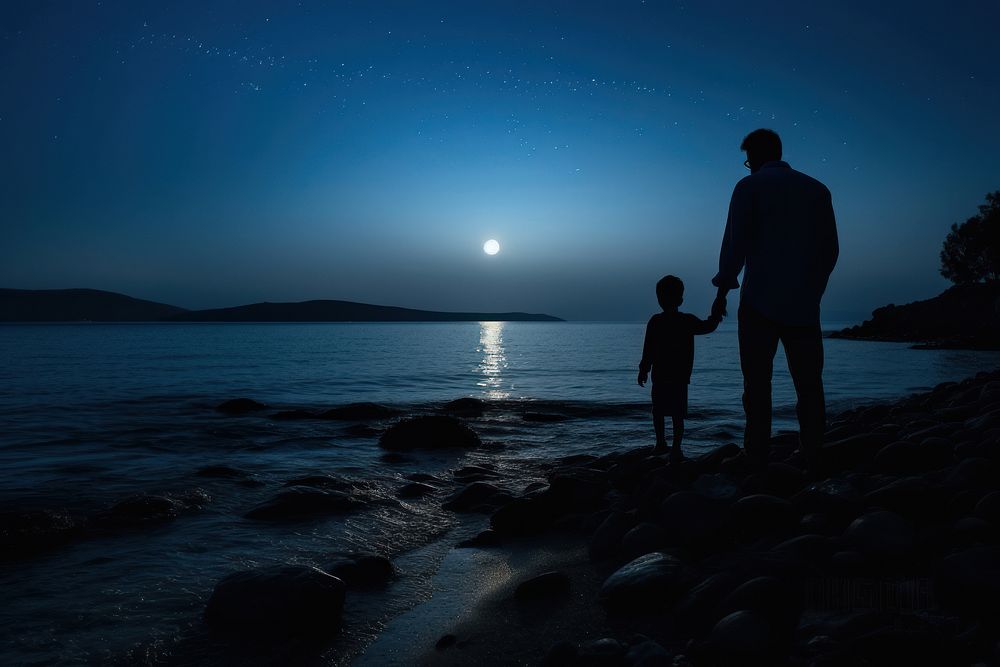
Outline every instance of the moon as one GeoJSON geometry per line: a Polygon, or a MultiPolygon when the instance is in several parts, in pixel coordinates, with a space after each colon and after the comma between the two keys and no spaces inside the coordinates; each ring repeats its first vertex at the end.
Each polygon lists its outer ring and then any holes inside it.
{"type": "Polygon", "coordinates": [[[494,239],[490,239],[485,242],[483,246],[483,251],[488,255],[496,255],[500,250],[500,245],[498,241],[494,239]]]}

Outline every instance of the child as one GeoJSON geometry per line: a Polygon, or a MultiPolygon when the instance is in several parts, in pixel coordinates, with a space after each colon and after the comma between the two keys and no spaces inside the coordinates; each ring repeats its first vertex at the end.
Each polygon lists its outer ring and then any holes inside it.
{"type": "Polygon", "coordinates": [[[691,314],[679,312],[678,308],[683,301],[684,285],[680,279],[668,274],[656,284],[657,299],[664,312],[652,315],[647,326],[642,357],[639,368],[638,384],[643,387],[652,368],[653,382],[651,391],[653,420],[656,439],[653,454],[668,452],[663,428],[666,415],[672,416],[673,446],[670,452],[672,462],[683,458],[681,446],[687,409],[687,392],[693,366],[694,348],[694,336],[714,332],[722,318],[714,314],[704,321],[691,314]]]}

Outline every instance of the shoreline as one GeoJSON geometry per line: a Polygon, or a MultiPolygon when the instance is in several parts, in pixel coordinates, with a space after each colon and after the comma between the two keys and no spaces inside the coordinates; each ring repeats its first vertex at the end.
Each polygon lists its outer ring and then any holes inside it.
{"type": "Polygon", "coordinates": [[[551,462],[548,487],[517,498],[494,513],[491,522],[502,544],[483,549],[510,568],[500,585],[495,585],[461,616],[426,631],[407,664],[458,665],[542,664],[675,665],[764,664],[855,664],[859,661],[937,664],[992,659],[997,613],[992,607],[1000,587],[1000,487],[996,473],[1000,455],[1000,370],[894,401],[863,406],[832,418],[823,450],[823,474],[810,483],[799,470],[793,435],[774,437],[769,468],[761,474],[746,470],[733,443],[673,467],[639,449],[551,462]],[[519,595],[518,586],[545,572],[560,572],[562,584],[540,583],[535,595],[519,595]]]}

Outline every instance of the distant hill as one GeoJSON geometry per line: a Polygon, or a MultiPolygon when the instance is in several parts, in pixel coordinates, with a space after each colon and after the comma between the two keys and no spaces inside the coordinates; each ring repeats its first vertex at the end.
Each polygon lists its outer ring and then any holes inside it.
{"type": "Polygon", "coordinates": [[[1000,283],[953,286],[936,297],[899,306],[891,304],[877,309],[872,313],[872,318],[859,325],[830,334],[835,338],[910,342],[919,343],[914,347],[931,348],[979,349],[1000,349],[1000,283]]]}
{"type": "Polygon", "coordinates": [[[91,289],[35,290],[0,289],[0,322],[136,322],[140,321],[191,322],[303,322],[390,321],[414,322],[423,321],[563,321],[559,318],[547,315],[516,312],[498,313],[438,312],[333,300],[317,300],[294,303],[260,303],[228,308],[192,311],[170,305],[137,299],[121,294],[91,289]]]}
{"type": "Polygon", "coordinates": [[[133,298],[122,294],[91,289],[32,290],[0,289],[0,322],[64,322],[95,321],[112,322],[159,321],[184,312],[184,309],[175,306],[133,298]]]}
{"type": "Polygon", "coordinates": [[[517,312],[496,313],[474,312],[447,312],[420,310],[335,300],[313,300],[294,303],[261,303],[229,308],[183,312],[170,317],[171,321],[266,322],[327,322],[350,321],[400,321],[404,322],[451,321],[563,321],[559,318],[548,315],[517,312]]]}

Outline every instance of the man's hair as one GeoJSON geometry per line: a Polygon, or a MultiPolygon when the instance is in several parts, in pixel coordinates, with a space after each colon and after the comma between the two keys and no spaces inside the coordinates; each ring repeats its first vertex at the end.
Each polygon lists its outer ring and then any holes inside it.
{"type": "Polygon", "coordinates": [[[745,136],[741,144],[740,149],[757,158],[763,161],[780,160],[782,156],[782,145],[779,135],[775,132],[769,129],[761,128],[754,131],[745,136]]]}
{"type": "Polygon", "coordinates": [[[656,285],[656,293],[659,301],[674,305],[678,305],[682,302],[684,287],[683,283],[678,277],[671,275],[667,275],[658,281],[656,285]]]}

